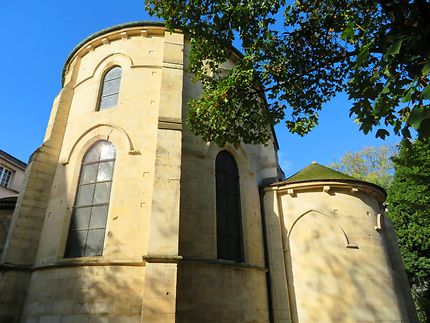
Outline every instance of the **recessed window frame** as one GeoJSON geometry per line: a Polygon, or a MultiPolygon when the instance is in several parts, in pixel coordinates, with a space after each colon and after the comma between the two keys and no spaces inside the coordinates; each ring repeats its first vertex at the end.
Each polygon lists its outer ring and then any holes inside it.
{"type": "Polygon", "coordinates": [[[97,101],[97,106],[96,111],[101,111],[110,109],[118,105],[120,90],[121,86],[122,74],[123,68],[119,65],[115,65],[108,68],[103,74],[100,83],[99,87],[99,91],[97,101]],[[118,83],[115,87],[115,91],[111,92],[107,94],[105,92],[107,88],[106,86],[111,82],[117,81],[118,79],[118,83]],[[107,79],[110,73],[112,73],[115,69],[119,69],[119,76],[115,76],[111,78],[107,79]],[[105,106],[103,102],[108,98],[112,98],[116,96],[116,100],[114,100],[114,103],[108,103],[105,106]]]}
{"type": "Polygon", "coordinates": [[[217,259],[228,260],[240,263],[244,261],[244,249],[242,217],[239,170],[234,156],[226,150],[222,150],[218,154],[215,161],[216,214],[217,259]],[[225,169],[222,164],[224,160],[230,163],[230,169],[225,169]],[[233,223],[233,228],[228,225],[233,223]]]}
{"type": "Polygon", "coordinates": [[[65,250],[64,254],[64,258],[73,258],[97,256],[102,256],[104,247],[112,186],[114,169],[116,158],[116,150],[114,145],[110,142],[106,140],[100,140],[91,145],[86,152],[82,160],[80,167],[80,172],[75,195],[75,200],[70,221],[65,250]],[[107,143],[113,152],[113,158],[102,158],[102,149],[107,143]],[[92,234],[92,238],[98,234],[99,239],[96,245],[98,249],[94,250],[89,245],[88,239],[90,235],[90,231],[96,235],[92,234]],[[108,192],[104,196],[97,192],[97,187],[109,185],[108,192]],[[101,178],[106,175],[106,167],[101,169],[102,164],[106,165],[109,164],[110,172],[108,178],[101,178]],[[87,159],[95,150],[98,155],[96,160],[87,159]],[[84,199],[83,195],[88,187],[91,191],[84,199]],[[92,175],[93,180],[88,180],[88,174],[92,175]],[[85,243],[78,238],[83,239],[85,234],[85,243]],[[84,222],[86,222],[86,226],[81,227],[84,222]],[[100,149],[99,153],[95,149],[100,149]],[[100,148],[96,147],[101,144],[100,148]],[[90,194],[91,198],[87,199],[90,194]],[[88,220],[84,218],[87,216],[88,220]]]}

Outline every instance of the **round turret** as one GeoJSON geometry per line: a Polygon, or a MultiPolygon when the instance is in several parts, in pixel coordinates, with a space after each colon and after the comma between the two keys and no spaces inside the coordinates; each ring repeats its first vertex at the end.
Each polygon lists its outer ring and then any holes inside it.
{"type": "MultiPolygon", "coordinates": [[[[275,294],[288,297],[291,316],[299,322],[356,322],[385,320],[398,322],[409,315],[408,300],[401,288],[408,288],[401,258],[390,221],[384,214],[385,190],[374,184],[364,182],[314,162],[287,179],[266,188],[265,204],[272,262],[269,267],[276,266],[281,268],[272,278],[280,283],[275,285],[275,294]],[[276,252],[274,248],[276,244],[282,244],[283,252],[276,252]],[[277,221],[281,226],[276,228],[277,221]],[[278,263],[281,258],[284,262],[278,263]]],[[[274,302],[282,302],[276,298],[274,302]]]]}

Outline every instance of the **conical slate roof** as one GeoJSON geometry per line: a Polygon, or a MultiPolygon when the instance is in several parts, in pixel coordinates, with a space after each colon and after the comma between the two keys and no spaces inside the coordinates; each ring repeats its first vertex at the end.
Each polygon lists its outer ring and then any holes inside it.
{"type": "Polygon", "coordinates": [[[352,183],[352,182],[364,184],[367,186],[370,186],[379,191],[387,198],[387,193],[384,188],[378,185],[357,179],[357,178],[350,176],[319,164],[317,162],[313,162],[301,170],[280,183],[276,183],[277,185],[282,184],[288,184],[310,182],[320,181],[335,182],[341,182],[352,183]]]}
{"type": "Polygon", "coordinates": [[[314,162],[295,174],[291,176],[285,180],[280,183],[284,184],[288,184],[305,182],[320,181],[327,181],[354,182],[363,183],[369,186],[372,186],[378,190],[379,190],[386,196],[386,192],[383,188],[378,185],[364,181],[358,179],[314,162]]]}
{"type": "Polygon", "coordinates": [[[360,181],[355,178],[332,169],[319,164],[314,162],[290,177],[285,180],[284,183],[292,183],[308,181],[327,180],[337,180],[360,181]]]}

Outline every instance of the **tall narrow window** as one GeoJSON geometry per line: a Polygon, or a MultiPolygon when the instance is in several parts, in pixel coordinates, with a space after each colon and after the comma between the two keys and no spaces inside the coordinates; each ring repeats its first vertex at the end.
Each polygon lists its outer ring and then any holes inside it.
{"type": "Polygon", "coordinates": [[[98,106],[98,110],[106,109],[117,105],[120,86],[122,70],[120,66],[115,66],[108,71],[105,75],[102,81],[99,101],[98,106]]]}
{"type": "Polygon", "coordinates": [[[105,141],[99,141],[88,150],[83,158],[78,186],[70,224],[65,254],[65,257],[73,257],[96,256],[102,255],[104,242],[106,225],[110,199],[110,195],[115,158],[115,149],[112,143],[105,141]]]}
{"type": "Polygon", "coordinates": [[[216,158],[216,208],[217,230],[217,255],[219,259],[233,260],[239,262],[243,261],[242,233],[240,199],[239,178],[238,169],[235,161],[232,155],[226,151],[221,151],[216,158]]]}

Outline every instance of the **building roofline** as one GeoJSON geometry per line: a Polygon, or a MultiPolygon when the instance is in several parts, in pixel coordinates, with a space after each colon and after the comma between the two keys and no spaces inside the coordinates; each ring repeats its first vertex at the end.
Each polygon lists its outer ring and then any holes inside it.
{"type": "MultiPolygon", "coordinates": [[[[151,27],[166,27],[166,23],[162,21],[135,21],[133,22],[129,22],[116,25],[103,29],[92,34],[87,37],[76,45],[68,56],[64,64],[62,74],[62,85],[64,85],[64,79],[67,67],[70,62],[74,56],[84,44],[102,35],[115,31],[126,28],[137,27],[142,27],[146,26],[151,27]]],[[[238,49],[231,45],[231,49],[235,54],[241,58],[243,57],[243,53],[241,53],[238,49]]]]}
{"type": "Polygon", "coordinates": [[[23,169],[24,171],[27,166],[27,163],[24,162],[6,152],[0,149],[0,155],[3,155],[5,159],[12,163],[16,166],[23,169]]]}
{"type": "MultiPolygon", "coordinates": [[[[161,27],[165,27],[166,23],[162,21],[135,21],[116,25],[103,29],[92,34],[77,44],[68,56],[64,64],[62,72],[62,86],[64,86],[64,81],[67,68],[68,65],[76,53],[81,49],[83,45],[92,40],[102,35],[115,31],[126,28],[137,27],[150,26],[161,27]]],[[[279,145],[276,133],[272,125],[271,129],[274,139],[274,144],[277,151],[279,150],[279,145]]],[[[238,49],[232,45],[230,48],[234,54],[241,58],[245,55],[238,49]]],[[[263,95],[263,99],[267,105],[267,99],[265,95],[263,95]]]]}
{"type": "Polygon", "coordinates": [[[147,21],[136,21],[132,22],[124,23],[105,28],[94,33],[90,35],[84,39],[76,45],[68,56],[64,64],[62,74],[62,85],[64,85],[64,79],[66,71],[67,66],[74,56],[84,44],[104,34],[115,31],[125,28],[133,27],[146,26],[154,26],[165,27],[165,22],[147,21]]]}
{"type": "Polygon", "coordinates": [[[379,185],[364,181],[356,179],[351,180],[349,179],[317,179],[313,180],[309,180],[289,181],[286,180],[282,181],[273,183],[267,187],[275,186],[292,185],[310,184],[313,183],[333,183],[356,184],[370,187],[377,191],[381,192],[384,196],[385,198],[387,197],[387,193],[385,189],[380,186],[379,185]]]}
{"type": "Polygon", "coordinates": [[[341,182],[351,184],[357,184],[369,186],[376,190],[382,192],[386,199],[387,193],[384,188],[376,184],[361,180],[348,175],[338,171],[319,164],[314,162],[301,170],[297,172],[283,181],[271,184],[273,186],[277,185],[304,184],[320,182],[325,182],[330,183],[341,182]]]}

